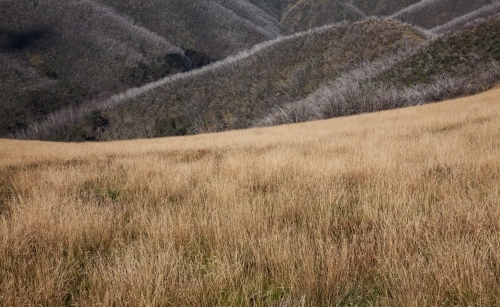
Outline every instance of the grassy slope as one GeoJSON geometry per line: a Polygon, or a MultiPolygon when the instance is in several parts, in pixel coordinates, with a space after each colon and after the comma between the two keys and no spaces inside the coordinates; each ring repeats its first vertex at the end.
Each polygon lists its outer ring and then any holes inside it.
{"type": "Polygon", "coordinates": [[[26,141],[0,140],[0,306],[51,305],[108,306],[113,305],[286,306],[379,305],[387,306],[498,305],[500,294],[500,133],[500,88],[475,96],[431,105],[302,124],[186,137],[101,143],[69,144],[26,141]]]}
{"type": "Polygon", "coordinates": [[[0,136],[37,120],[43,119],[46,115],[64,106],[77,104],[92,98],[107,96],[123,90],[129,86],[122,78],[127,67],[132,67],[141,62],[149,63],[154,59],[167,53],[182,52],[163,38],[135,25],[131,20],[120,16],[111,10],[90,1],[60,1],[44,0],[35,2],[21,0],[1,2],[2,18],[0,25],[0,62],[3,68],[0,72],[0,136]]]}

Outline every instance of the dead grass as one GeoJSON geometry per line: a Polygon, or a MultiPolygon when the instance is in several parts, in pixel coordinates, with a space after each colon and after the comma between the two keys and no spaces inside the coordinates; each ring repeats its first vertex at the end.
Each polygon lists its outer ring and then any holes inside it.
{"type": "Polygon", "coordinates": [[[454,305],[500,305],[500,92],[498,88],[477,96],[431,105],[287,126],[186,137],[91,144],[74,144],[5,140],[0,141],[0,306],[306,306],[358,305],[417,306],[454,305]]]}

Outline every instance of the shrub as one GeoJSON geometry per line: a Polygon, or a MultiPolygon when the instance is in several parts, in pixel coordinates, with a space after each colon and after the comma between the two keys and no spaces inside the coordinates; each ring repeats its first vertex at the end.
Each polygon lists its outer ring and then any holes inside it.
{"type": "Polygon", "coordinates": [[[154,137],[176,136],[185,135],[187,134],[190,123],[186,118],[182,117],[175,118],[171,117],[161,119],[156,122],[154,128],[154,137]]]}

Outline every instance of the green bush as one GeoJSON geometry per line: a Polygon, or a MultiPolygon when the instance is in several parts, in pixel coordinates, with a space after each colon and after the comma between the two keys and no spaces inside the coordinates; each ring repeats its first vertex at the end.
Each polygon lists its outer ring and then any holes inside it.
{"type": "Polygon", "coordinates": [[[149,64],[143,61],[132,67],[125,67],[121,80],[126,86],[139,86],[158,80],[167,76],[189,71],[193,69],[200,68],[213,62],[215,60],[206,55],[205,53],[190,49],[186,49],[185,56],[177,53],[170,53],[156,59],[149,63],[149,64]]]}
{"type": "Polygon", "coordinates": [[[175,118],[171,117],[161,119],[156,122],[154,129],[154,137],[175,136],[186,135],[188,131],[190,124],[186,118],[182,117],[175,118]]]}
{"type": "Polygon", "coordinates": [[[103,132],[105,131],[109,124],[109,119],[103,115],[101,111],[97,110],[93,110],[86,116],[83,121],[78,124],[70,126],[65,130],[61,131],[50,136],[50,140],[55,141],[71,141],[75,142],[94,141],[99,141],[103,132]]]}

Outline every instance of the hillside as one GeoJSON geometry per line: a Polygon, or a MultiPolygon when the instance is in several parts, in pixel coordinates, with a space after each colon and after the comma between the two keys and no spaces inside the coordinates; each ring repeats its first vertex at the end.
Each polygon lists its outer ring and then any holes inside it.
{"type": "MultiPolygon", "coordinates": [[[[469,60],[478,51],[481,55],[479,61],[458,59],[450,48],[444,48],[438,57],[450,59],[445,70],[430,68],[432,77],[423,77],[422,62],[414,68],[406,66],[408,78],[421,78],[403,87],[397,79],[394,85],[375,77],[399,62],[408,60],[425,39],[429,45],[451,33],[460,33],[465,24],[500,13],[500,2],[491,0],[472,1],[458,0],[407,0],[403,1],[331,0],[320,1],[298,0],[209,0],[205,1],[155,0],[60,0],[3,0],[0,5],[4,18],[0,20],[0,72],[0,136],[62,140],[101,140],[172,135],[231,129],[278,122],[293,122],[349,114],[394,106],[392,101],[375,102],[378,107],[353,105],[336,110],[324,111],[320,104],[331,101],[332,92],[342,88],[344,80],[354,78],[354,96],[366,95],[355,87],[366,81],[365,91],[386,92],[394,96],[388,100],[407,95],[398,106],[409,105],[410,101],[427,102],[463,94],[458,91],[447,93],[448,85],[430,83],[450,74],[459,79],[457,72],[479,77],[464,93],[472,93],[488,87],[497,80],[488,65],[496,65],[497,60],[487,60],[482,50],[466,51],[469,60]],[[415,90],[415,85],[426,90],[423,98],[406,94],[415,90]],[[191,74],[183,74],[218,61],[219,65],[191,74]],[[392,16],[369,29],[374,24],[372,16],[392,16]],[[409,24],[394,26],[395,20],[401,20],[419,28],[409,29],[409,24]],[[336,34],[324,34],[334,27],[340,31],[336,34]],[[346,35],[352,35],[361,41],[346,39],[346,35]],[[282,113],[281,119],[274,120],[276,113],[282,113]],[[358,30],[363,23],[367,25],[363,30],[358,30]]],[[[471,37],[463,37],[456,46],[470,46],[471,37]]],[[[487,44],[496,44],[495,37],[490,37],[480,48],[489,48],[487,44]]],[[[369,100],[362,105],[374,105],[369,100]]],[[[431,60],[432,65],[441,65],[431,60]]]]}
{"type": "MultiPolygon", "coordinates": [[[[495,3],[500,4],[498,0],[483,0],[467,1],[445,0],[427,0],[425,1],[421,1],[411,6],[409,6],[392,15],[392,17],[426,29],[432,29],[442,25],[452,20],[481,9],[495,3]]],[[[492,10],[492,13],[498,13],[498,9],[497,11],[492,10]]],[[[487,17],[486,14],[481,17],[487,17]]]]}
{"type": "Polygon", "coordinates": [[[182,50],[161,37],[135,25],[132,21],[114,12],[91,1],[58,1],[46,0],[34,2],[26,0],[17,1],[1,1],[0,6],[2,16],[0,23],[0,107],[0,136],[18,129],[34,121],[44,119],[49,113],[68,105],[77,105],[87,100],[100,97],[104,98],[124,90],[131,85],[125,77],[128,70],[142,63],[151,64],[155,59],[170,53],[182,53],[182,50]]]}
{"type": "Polygon", "coordinates": [[[493,306],[500,304],[500,101],[500,88],[476,96],[430,105],[286,126],[150,140],[74,144],[0,139],[0,305],[5,306],[188,306],[440,306],[444,305],[493,306]]]}
{"type": "Polygon", "coordinates": [[[307,97],[274,110],[255,125],[272,125],[335,117],[422,104],[460,96],[470,95],[490,88],[500,81],[500,14],[485,20],[479,20],[458,31],[452,32],[435,38],[423,47],[401,55],[367,63],[351,71],[347,71],[331,82],[321,87],[307,97]]]}
{"type": "Polygon", "coordinates": [[[211,0],[207,1],[185,0],[151,0],[147,1],[139,0],[124,1],[108,0],[98,0],[131,17],[135,22],[165,38],[177,45],[203,52],[214,58],[220,59],[230,55],[249,48],[258,43],[276,38],[282,33],[281,26],[278,20],[264,11],[246,1],[236,0],[211,0]]]}
{"type": "Polygon", "coordinates": [[[355,21],[364,19],[370,16],[387,16],[394,12],[406,7],[417,2],[419,0],[390,1],[358,0],[354,1],[350,0],[328,0],[324,1],[304,0],[296,1],[285,10],[280,20],[289,33],[297,32],[332,23],[339,22],[344,20],[355,21]]]}
{"type": "MultiPolygon", "coordinates": [[[[385,17],[391,17],[430,30],[443,25],[453,20],[475,12],[482,13],[466,21],[471,21],[479,17],[487,17],[499,12],[500,1],[496,0],[481,0],[477,1],[457,0],[426,0],[422,1],[416,0],[393,1],[373,0],[327,0],[323,1],[303,0],[284,0],[280,1],[273,1],[274,14],[280,21],[287,34],[293,33],[345,20],[356,21],[372,16],[385,17]]],[[[262,1],[252,1],[257,5],[263,8],[269,8],[268,2],[262,1]]]]}
{"type": "Polygon", "coordinates": [[[259,7],[278,19],[281,23],[286,33],[293,33],[306,30],[325,25],[346,20],[351,21],[355,21],[363,19],[370,16],[388,16],[398,11],[418,2],[418,0],[389,1],[381,0],[326,0],[322,1],[304,0],[276,0],[272,1],[260,0],[249,1],[259,7]]]}
{"type": "Polygon", "coordinates": [[[490,88],[500,80],[499,70],[500,14],[484,20],[479,20],[462,29],[429,40],[421,33],[409,26],[391,20],[371,19],[355,23],[345,23],[298,34],[260,45],[253,50],[192,73],[162,80],[115,97],[99,105],[91,105],[82,109],[69,109],[30,129],[17,137],[59,140],[104,140],[151,137],[226,130],[306,121],[402,107],[438,101],[463,95],[469,95],[490,88]]]}
{"type": "MultiPolygon", "coordinates": [[[[416,47],[424,41],[423,37],[412,28],[395,22],[386,20],[372,19],[354,24],[343,23],[284,38],[258,46],[252,50],[193,73],[165,80],[125,94],[125,99],[113,100],[96,107],[109,122],[105,130],[97,129],[85,118],[68,130],[68,123],[61,122],[62,126],[42,137],[57,139],[116,139],[184,134],[191,128],[196,132],[218,131],[227,129],[244,128],[251,126],[253,121],[261,117],[278,105],[304,98],[319,87],[360,62],[377,58],[416,47]]],[[[37,133],[45,132],[37,128],[37,133]]]]}
{"type": "Polygon", "coordinates": [[[171,0],[168,7],[156,2],[142,2],[140,7],[130,1],[113,9],[110,2],[86,0],[65,1],[43,0],[38,1],[22,0],[17,1],[2,1],[0,5],[2,16],[0,23],[0,62],[3,68],[0,74],[0,135],[4,136],[8,133],[21,129],[33,122],[45,119],[47,115],[69,105],[74,106],[95,99],[101,100],[131,87],[154,81],[166,76],[200,67],[235,52],[248,48],[257,43],[274,38],[280,33],[279,24],[254,7],[255,12],[250,11],[243,5],[238,6],[229,2],[224,7],[211,1],[209,7],[202,3],[182,1],[182,5],[171,0]],[[175,20],[172,16],[196,23],[180,28],[185,22],[175,20]],[[157,20],[164,20],[177,28],[168,28],[157,20]],[[135,11],[134,19],[124,13],[135,11]],[[148,24],[143,15],[151,17],[148,24]],[[219,25],[221,19],[226,25],[219,25]]]}

